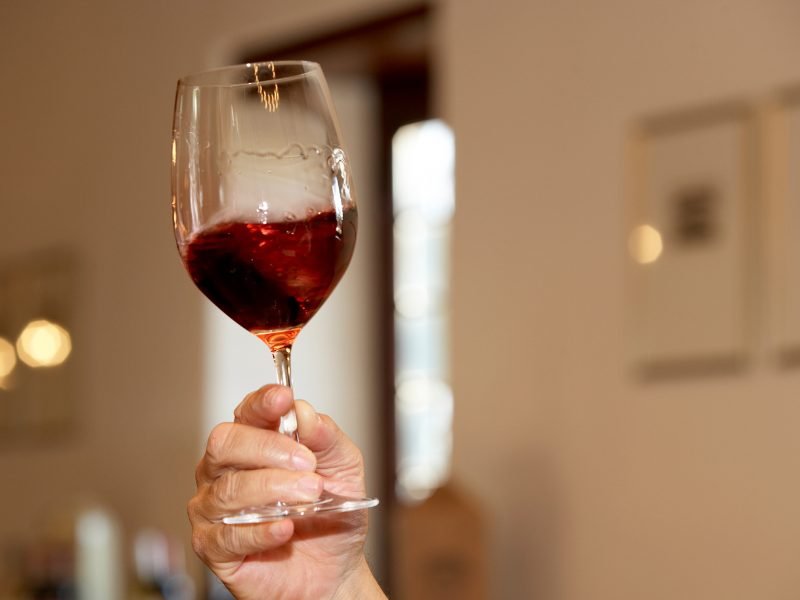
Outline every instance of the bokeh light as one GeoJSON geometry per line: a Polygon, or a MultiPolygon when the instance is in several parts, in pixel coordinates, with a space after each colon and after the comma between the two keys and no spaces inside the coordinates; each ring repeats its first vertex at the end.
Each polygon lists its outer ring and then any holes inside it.
{"type": "Polygon", "coordinates": [[[13,344],[4,338],[0,337],[0,380],[1,380],[9,376],[13,371],[16,365],[17,359],[13,344]]]}
{"type": "Polygon", "coordinates": [[[640,264],[649,264],[655,262],[661,255],[663,251],[663,243],[661,234],[657,229],[650,225],[644,224],[636,227],[632,230],[629,240],[629,250],[634,261],[640,264]]]}
{"type": "Polygon", "coordinates": [[[72,348],[70,335],[63,327],[46,320],[35,320],[28,323],[18,338],[16,346],[19,357],[26,365],[33,367],[53,367],[61,364],[68,358],[72,348]]]}

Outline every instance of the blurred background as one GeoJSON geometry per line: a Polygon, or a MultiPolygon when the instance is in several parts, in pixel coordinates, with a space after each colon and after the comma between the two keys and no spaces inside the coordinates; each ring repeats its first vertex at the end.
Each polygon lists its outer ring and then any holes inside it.
{"type": "Polygon", "coordinates": [[[175,83],[181,75],[225,64],[284,57],[317,60],[328,76],[353,166],[361,218],[356,258],[342,284],[297,342],[296,392],[333,416],[361,446],[368,464],[368,489],[383,501],[371,517],[369,560],[392,598],[680,599],[788,599],[800,595],[800,360],[800,248],[794,234],[800,224],[800,187],[792,168],[800,157],[800,5],[790,0],[546,2],[502,0],[373,0],[104,2],[43,0],[0,4],[0,474],[0,598],[146,598],[224,598],[191,552],[185,506],[194,489],[193,472],[211,426],[228,417],[244,393],[273,379],[271,361],[262,344],[226,321],[193,287],[178,258],[171,231],[169,152],[175,83]]]}

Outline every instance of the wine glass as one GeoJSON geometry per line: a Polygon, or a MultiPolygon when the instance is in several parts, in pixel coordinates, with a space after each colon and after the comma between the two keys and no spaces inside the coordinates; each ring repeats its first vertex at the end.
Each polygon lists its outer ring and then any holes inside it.
{"type": "MultiPolygon", "coordinates": [[[[287,61],[236,65],[189,76],[178,81],[174,117],[172,151],[174,233],[183,263],[197,287],[224,313],[266,343],[273,355],[278,383],[291,387],[291,349],[296,336],[329,296],[347,268],[353,252],[357,226],[357,212],[348,163],[326,81],[318,63],[287,61]]],[[[350,511],[374,506],[379,502],[372,498],[345,498],[325,492],[317,502],[253,507],[221,519],[228,524],[253,523],[332,511],[350,511]]],[[[279,431],[298,440],[296,414],[292,409],[280,422],[279,431]]]]}

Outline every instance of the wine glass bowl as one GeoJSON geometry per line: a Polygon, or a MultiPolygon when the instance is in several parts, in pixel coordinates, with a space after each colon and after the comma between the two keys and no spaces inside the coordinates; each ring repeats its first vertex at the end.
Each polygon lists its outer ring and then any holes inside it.
{"type": "MultiPolygon", "coordinates": [[[[174,116],[172,150],[174,230],[181,258],[194,283],[218,308],[269,346],[276,366],[278,383],[291,386],[290,351],[297,335],[335,288],[352,258],[357,230],[357,210],[348,164],[331,99],[321,68],[316,63],[291,61],[238,65],[189,76],[178,81],[174,116]]],[[[323,510],[353,510],[378,504],[375,499],[347,499],[327,497],[314,505],[257,507],[231,517],[225,522],[257,522],[288,515],[297,516],[323,510]]],[[[280,431],[297,439],[294,411],[282,419],[280,431]]]]}
{"type": "Polygon", "coordinates": [[[356,218],[355,211],[351,209],[340,219],[332,212],[315,212],[303,220],[268,223],[224,222],[200,232],[191,238],[182,251],[185,265],[197,287],[217,306],[235,321],[263,340],[274,351],[290,347],[299,332],[329,295],[342,275],[351,257],[355,240],[356,218]]]}

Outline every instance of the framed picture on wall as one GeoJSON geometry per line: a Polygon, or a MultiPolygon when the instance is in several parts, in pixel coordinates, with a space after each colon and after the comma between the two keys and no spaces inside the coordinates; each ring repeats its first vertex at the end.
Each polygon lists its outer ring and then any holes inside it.
{"type": "Polygon", "coordinates": [[[770,345],[785,364],[800,364],[800,234],[800,147],[800,87],[779,94],[777,101],[771,104],[768,114],[764,147],[767,153],[765,178],[769,207],[766,231],[768,276],[770,295],[769,307],[770,345]]]}
{"type": "Polygon", "coordinates": [[[752,203],[754,176],[754,118],[747,105],[737,103],[647,118],[636,124],[631,139],[631,207],[628,231],[628,247],[631,270],[630,309],[634,364],[645,374],[663,374],[739,368],[747,354],[750,281],[752,266],[752,203]]]}

